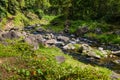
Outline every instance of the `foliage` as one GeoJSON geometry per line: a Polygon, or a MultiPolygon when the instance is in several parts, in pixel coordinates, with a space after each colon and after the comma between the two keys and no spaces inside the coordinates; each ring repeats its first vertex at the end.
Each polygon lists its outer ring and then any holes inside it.
{"type": "Polygon", "coordinates": [[[8,13],[15,15],[17,11],[22,12],[23,12],[27,10],[33,10],[33,11],[37,10],[39,13],[39,9],[46,13],[53,14],[64,14],[66,18],[67,20],[67,18],[74,19],[82,19],[87,20],[92,19],[96,20],[97,19],[112,20],[113,18],[115,19],[119,18],[120,11],[119,4],[120,6],[120,1],[118,0],[108,0],[104,1],[96,0],[92,1],[90,0],[86,2],[85,0],[76,0],[78,1],[70,0],[39,0],[41,1],[37,0],[9,0],[3,1],[5,0],[1,0],[0,3],[1,4],[0,9],[1,13],[1,17],[7,15],[6,12],[10,12],[8,13]]]}
{"type": "MultiPolygon", "coordinates": [[[[25,56],[21,56],[21,58],[17,57],[16,58],[17,60],[13,63],[10,61],[9,60],[6,64],[5,62],[2,67],[6,69],[3,71],[7,71],[7,74],[10,74],[10,76],[7,76],[7,79],[14,80],[19,79],[26,80],[33,79],[50,80],[68,80],[83,79],[92,80],[90,79],[96,80],[101,79],[110,80],[109,74],[110,76],[111,71],[108,70],[108,69],[96,66],[87,65],[83,63],[79,62],[75,60],[71,57],[62,53],[60,49],[53,47],[50,48],[42,47],[38,50],[34,52],[34,55],[29,55],[29,54],[31,51],[29,51],[29,48],[28,46],[23,48],[21,46],[23,46],[18,44],[20,43],[14,44],[16,46],[15,49],[19,51],[17,52],[24,52],[24,50],[26,50],[30,52],[24,53],[26,54],[25,56]],[[65,57],[65,61],[61,63],[58,62],[55,57],[57,56],[61,56],[65,57]],[[19,49],[17,48],[21,48],[19,49]],[[22,51],[21,49],[22,48],[22,51]],[[14,74],[11,74],[12,73],[14,74]]],[[[14,48],[13,44],[11,47],[13,47],[14,48]]],[[[6,79],[5,77],[2,79],[6,79]]],[[[13,48],[9,49],[11,50],[13,48]]],[[[6,53],[8,53],[7,51],[6,53]]]]}
{"type": "Polygon", "coordinates": [[[9,57],[14,56],[27,55],[32,55],[30,54],[34,51],[32,51],[32,47],[26,43],[22,43],[18,41],[20,40],[13,40],[15,41],[8,40],[7,41],[6,45],[2,44],[0,44],[0,57],[9,57]]]}
{"type": "Polygon", "coordinates": [[[88,37],[96,39],[103,43],[107,43],[120,44],[119,39],[120,41],[120,36],[119,35],[111,34],[104,33],[100,35],[98,34],[93,33],[89,33],[84,36],[87,37],[88,37]]]}

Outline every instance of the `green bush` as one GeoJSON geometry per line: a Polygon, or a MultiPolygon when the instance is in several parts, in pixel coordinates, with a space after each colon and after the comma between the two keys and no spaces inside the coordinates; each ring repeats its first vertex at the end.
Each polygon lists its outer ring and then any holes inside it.
{"type": "Polygon", "coordinates": [[[39,9],[37,10],[35,10],[35,14],[37,14],[40,20],[41,19],[42,19],[44,15],[44,14],[43,10],[39,9]]]}

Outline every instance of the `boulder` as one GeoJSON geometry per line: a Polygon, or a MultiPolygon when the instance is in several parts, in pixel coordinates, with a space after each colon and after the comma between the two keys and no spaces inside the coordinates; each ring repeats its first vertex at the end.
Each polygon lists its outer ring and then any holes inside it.
{"type": "Polygon", "coordinates": [[[14,27],[10,29],[10,31],[15,30],[13,31],[18,31],[20,29],[16,27],[14,27]]]}
{"type": "Polygon", "coordinates": [[[120,65],[120,59],[117,59],[113,61],[115,64],[120,65]]]}
{"type": "Polygon", "coordinates": [[[67,42],[70,40],[69,37],[63,36],[58,36],[57,39],[58,41],[62,41],[67,42]]]}
{"type": "Polygon", "coordinates": [[[13,31],[6,32],[2,34],[2,37],[6,39],[11,39],[18,38],[23,35],[19,32],[12,30],[13,31]]]}
{"type": "Polygon", "coordinates": [[[47,39],[53,39],[54,37],[55,36],[51,33],[49,34],[44,35],[44,38],[47,39]]]}
{"type": "Polygon", "coordinates": [[[112,51],[111,53],[114,55],[120,56],[120,50],[118,51],[112,51]]]}
{"type": "Polygon", "coordinates": [[[114,34],[119,35],[120,35],[120,30],[118,30],[114,32],[114,34]]]}
{"type": "Polygon", "coordinates": [[[81,45],[82,49],[82,54],[85,55],[92,57],[99,58],[101,58],[100,54],[99,56],[95,51],[94,53],[94,49],[91,48],[93,47],[91,47],[87,44],[83,44],[81,45]]]}
{"type": "Polygon", "coordinates": [[[24,27],[24,30],[34,30],[35,28],[35,27],[31,25],[32,26],[28,26],[24,27]]]}
{"type": "Polygon", "coordinates": [[[57,41],[55,39],[51,39],[49,40],[48,40],[44,43],[46,44],[50,44],[51,45],[56,44],[57,41]]]}
{"type": "Polygon", "coordinates": [[[101,53],[102,54],[106,57],[107,57],[108,52],[101,47],[98,48],[98,49],[101,53]]]}
{"type": "Polygon", "coordinates": [[[56,46],[61,47],[65,45],[65,43],[61,41],[57,41],[56,44],[56,46]]]}
{"type": "Polygon", "coordinates": [[[112,72],[111,76],[110,74],[111,80],[119,80],[120,79],[120,75],[114,72],[112,72]]]}
{"type": "Polygon", "coordinates": [[[37,41],[35,36],[34,35],[31,35],[27,36],[24,40],[25,42],[33,46],[34,48],[34,50],[39,49],[39,45],[38,41],[37,41]]]}
{"type": "Polygon", "coordinates": [[[66,45],[62,48],[65,50],[74,50],[75,48],[76,47],[72,44],[70,43],[66,45]]]}
{"type": "Polygon", "coordinates": [[[36,29],[36,32],[41,34],[45,32],[45,30],[41,27],[40,27],[36,29]]]}
{"type": "Polygon", "coordinates": [[[42,35],[38,34],[34,36],[36,37],[35,38],[38,43],[42,43],[44,41],[42,35]]]}

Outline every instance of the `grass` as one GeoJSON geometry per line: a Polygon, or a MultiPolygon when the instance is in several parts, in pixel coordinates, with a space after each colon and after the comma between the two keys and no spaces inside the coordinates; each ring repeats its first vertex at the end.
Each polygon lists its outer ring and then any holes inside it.
{"type": "Polygon", "coordinates": [[[103,43],[107,43],[120,44],[120,36],[115,34],[109,34],[105,33],[101,34],[90,33],[92,32],[85,34],[85,37],[89,37],[92,38],[97,39],[103,43]]]}
{"type": "Polygon", "coordinates": [[[1,68],[0,66],[1,76],[5,75],[9,75],[5,77],[0,77],[4,80],[18,80],[16,79],[25,80],[31,80],[29,79],[36,80],[72,80],[110,80],[110,77],[111,71],[106,68],[96,66],[92,66],[88,64],[85,64],[76,60],[74,60],[71,56],[67,55],[66,55],[59,49],[55,47],[48,47],[40,46],[40,49],[36,50],[37,51],[32,51],[32,47],[31,47],[25,43],[20,43],[19,41],[15,41],[15,43],[11,45],[11,43],[7,46],[9,47],[4,47],[1,43],[0,46],[0,53],[2,50],[2,52],[0,55],[3,59],[5,57],[9,60],[3,63],[1,68]],[[61,56],[65,58],[65,61],[61,63],[60,62],[56,60],[56,56],[61,56]],[[9,59],[9,56],[12,56],[13,58],[14,59],[9,59]],[[2,54],[5,54],[6,51],[6,55],[5,56],[3,55],[2,54]],[[16,56],[16,54],[19,54],[19,56],[16,56]],[[2,72],[5,71],[5,74],[2,72]],[[25,55],[20,55],[23,54],[25,55]]]}
{"type": "Polygon", "coordinates": [[[0,21],[0,29],[4,29],[5,25],[7,21],[6,17],[5,19],[4,17],[1,23],[0,21]]]}

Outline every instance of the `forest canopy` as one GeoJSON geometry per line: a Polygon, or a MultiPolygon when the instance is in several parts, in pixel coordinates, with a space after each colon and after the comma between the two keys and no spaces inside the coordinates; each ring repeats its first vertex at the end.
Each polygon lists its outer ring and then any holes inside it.
{"type": "Polygon", "coordinates": [[[43,12],[44,14],[55,15],[63,14],[66,17],[64,18],[75,19],[75,20],[78,19],[88,20],[91,19],[95,20],[102,19],[108,21],[113,21],[114,18],[114,21],[118,21],[120,18],[120,0],[0,0],[0,16],[1,18],[6,17],[8,13],[14,15],[18,12],[22,12],[24,13],[26,11],[31,11],[39,15],[39,13],[43,12]]]}

